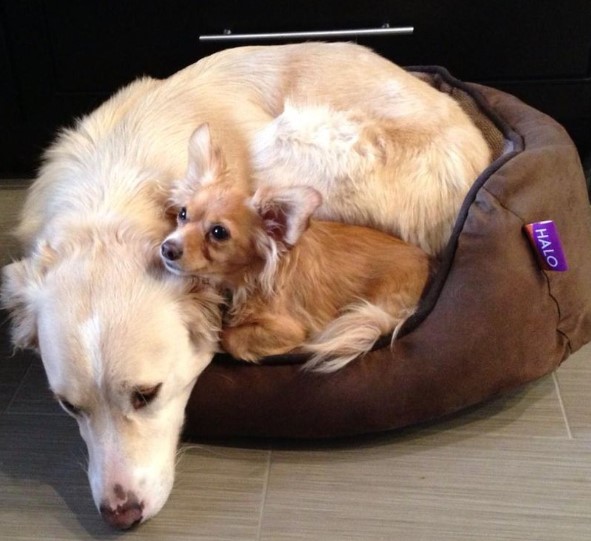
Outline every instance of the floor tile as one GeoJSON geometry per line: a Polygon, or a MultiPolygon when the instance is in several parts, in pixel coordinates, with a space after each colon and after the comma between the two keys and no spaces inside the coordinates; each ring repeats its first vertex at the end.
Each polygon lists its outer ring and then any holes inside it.
{"type": "Polygon", "coordinates": [[[0,245],[2,249],[0,252],[0,266],[8,263],[13,259],[19,257],[21,252],[18,243],[11,233],[17,222],[17,218],[24,201],[25,194],[25,190],[0,187],[0,245]]]}
{"type": "MultiPolygon", "coordinates": [[[[13,541],[46,539],[59,540],[112,539],[121,537],[102,522],[93,504],[84,468],[86,453],[74,420],[64,416],[43,416],[3,414],[0,420],[0,539],[13,541]]],[[[193,446],[182,454],[177,470],[177,482],[168,503],[159,515],[136,530],[125,534],[126,539],[167,540],[181,541],[190,539],[253,540],[257,537],[263,490],[268,464],[268,451],[200,446],[193,446]]]]}
{"type": "Polygon", "coordinates": [[[384,439],[382,444],[338,449],[273,451],[262,525],[262,540],[308,540],[383,539],[456,541],[481,539],[554,541],[579,540],[586,538],[591,530],[591,475],[590,446],[572,440],[518,439],[463,434],[453,431],[427,433],[419,430],[384,439]]]}
{"type": "Polygon", "coordinates": [[[572,355],[557,371],[557,378],[567,420],[574,438],[580,439],[591,440],[591,344],[588,344],[572,355]]]}
{"type": "Polygon", "coordinates": [[[32,363],[27,373],[24,377],[7,411],[11,414],[57,415],[67,415],[58,404],[50,391],[44,369],[40,360],[36,359],[32,363]]]}
{"type": "Polygon", "coordinates": [[[446,419],[433,423],[429,426],[435,431],[452,430],[470,433],[484,433],[497,436],[521,438],[541,437],[546,438],[568,438],[568,433],[554,376],[551,374],[540,379],[481,404],[458,413],[446,419]]]}
{"type": "Polygon", "coordinates": [[[0,311],[0,383],[5,384],[11,384],[15,385],[20,383],[27,372],[29,367],[37,356],[31,352],[15,351],[9,339],[9,329],[8,314],[4,311],[0,311]]]}
{"type": "MultiPolygon", "coordinates": [[[[24,189],[16,189],[18,181],[4,180],[0,187],[0,267],[10,262],[13,258],[17,258],[20,254],[20,249],[16,240],[10,233],[16,225],[18,216],[26,193],[24,189]]],[[[0,384],[18,384],[26,372],[34,356],[31,352],[14,352],[9,339],[9,326],[8,313],[0,310],[0,384]]]]}
{"type": "Polygon", "coordinates": [[[4,412],[11,401],[18,387],[15,385],[7,385],[0,383],[0,415],[4,412]]]}
{"type": "Polygon", "coordinates": [[[87,479],[83,467],[86,461],[83,443],[78,433],[76,424],[71,418],[59,416],[51,417],[13,415],[3,414],[0,418],[0,525],[0,540],[61,539],[87,539],[89,532],[100,532],[102,527],[92,501],[87,479]]]}

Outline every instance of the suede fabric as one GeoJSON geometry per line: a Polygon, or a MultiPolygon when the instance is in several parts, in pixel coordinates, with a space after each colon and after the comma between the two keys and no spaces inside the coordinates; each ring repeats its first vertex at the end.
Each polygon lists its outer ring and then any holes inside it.
{"type": "Polygon", "coordinates": [[[406,325],[392,348],[385,337],[371,353],[331,375],[302,372],[302,356],[289,355],[267,359],[260,365],[244,364],[219,355],[199,378],[187,407],[186,435],[190,437],[251,437],[326,438],[389,430],[450,414],[545,375],[591,339],[591,222],[583,172],[575,147],[561,125],[512,96],[490,88],[458,82],[441,68],[424,68],[421,76],[458,100],[484,133],[497,159],[479,176],[463,204],[452,237],[416,314],[406,325]],[[551,219],[557,224],[570,269],[561,273],[541,270],[524,232],[525,223],[551,219]]]}

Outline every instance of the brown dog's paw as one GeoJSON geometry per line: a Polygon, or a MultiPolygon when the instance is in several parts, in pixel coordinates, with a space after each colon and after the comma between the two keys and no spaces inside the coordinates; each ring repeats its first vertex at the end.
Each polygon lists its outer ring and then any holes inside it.
{"type": "Polygon", "coordinates": [[[251,362],[257,362],[264,354],[259,353],[253,343],[253,334],[251,329],[247,327],[235,327],[222,330],[220,342],[222,349],[236,359],[251,362]]]}

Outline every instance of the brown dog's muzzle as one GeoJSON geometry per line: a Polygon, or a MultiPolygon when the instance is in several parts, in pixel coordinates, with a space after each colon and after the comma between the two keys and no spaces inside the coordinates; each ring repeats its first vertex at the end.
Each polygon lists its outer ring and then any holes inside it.
{"type": "Polygon", "coordinates": [[[183,254],[183,248],[181,244],[174,240],[170,239],[163,242],[161,246],[161,253],[163,258],[170,261],[175,261],[181,258],[183,254]]]}

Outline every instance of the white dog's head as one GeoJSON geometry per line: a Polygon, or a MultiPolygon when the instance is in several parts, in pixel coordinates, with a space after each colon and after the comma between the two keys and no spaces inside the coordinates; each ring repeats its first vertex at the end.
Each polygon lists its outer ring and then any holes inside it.
{"type": "Polygon", "coordinates": [[[173,485],[176,450],[184,418],[184,410],[194,383],[214,354],[219,326],[218,297],[209,290],[191,290],[190,284],[177,277],[151,269],[148,259],[129,252],[130,246],[113,238],[109,244],[96,240],[81,249],[74,242],[68,247],[55,249],[46,244],[40,245],[32,256],[6,266],[3,271],[2,302],[12,315],[12,338],[16,346],[37,349],[41,355],[51,389],[64,409],[76,419],[89,453],[88,473],[94,501],[104,519],[114,527],[126,529],[155,515],[165,503],[173,485]]]}

